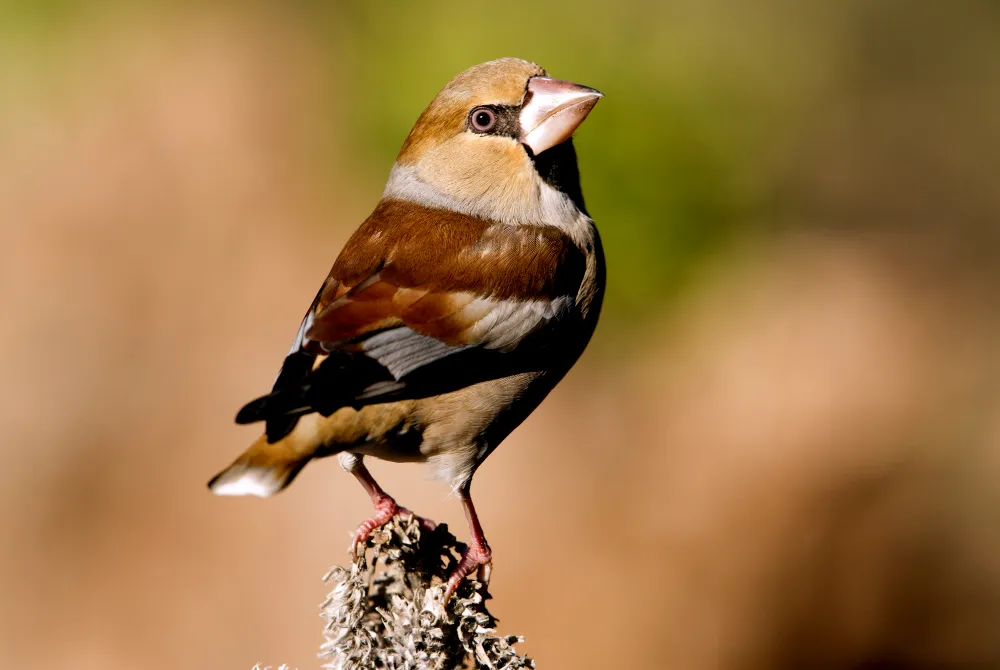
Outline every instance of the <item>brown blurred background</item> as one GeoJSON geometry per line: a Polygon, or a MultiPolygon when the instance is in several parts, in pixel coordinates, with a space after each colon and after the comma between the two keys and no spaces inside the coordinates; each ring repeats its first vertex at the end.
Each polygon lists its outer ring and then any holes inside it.
{"type": "MultiPolygon", "coordinates": [[[[823,669],[1000,668],[1000,187],[1000,6],[991,1],[844,0],[827,2],[708,0],[463,3],[186,3],[12,2],[0,4],[0,418],[6,445],[0,452],[0,665],[13,668],[250,668],[255,663],[316,668],[324,569],[344,559],[349,531],[370,511],[362,490],[331,461],[312,464],[289,491],[271,500],[211,498],[204,483],[255,435],[231,422],[239,405],[267,388],[308,301],[345,239],[376,202],[396,150],[421,109],[453,74],[479,61],[516,54],[607,93],[577,139],[588,204],[605,237],[611,282],[603,319],[591,349],[569,377],[477,474],[477,500],[496,558],[492,589],[502,631],[521,633],[541,668],[823,669]]],[[[419,467],[374,463],[373,470],[404,504],[466,533],[459,505],[419,467]]]]}

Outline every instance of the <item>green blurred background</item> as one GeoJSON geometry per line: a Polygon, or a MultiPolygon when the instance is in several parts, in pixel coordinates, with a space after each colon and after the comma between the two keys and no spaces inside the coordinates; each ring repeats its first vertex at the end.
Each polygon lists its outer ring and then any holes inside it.
{"type": "MultiPolygon", "coordinates": [[[[181,668],[317,667],[323,570],[344,558],[348,532],[369,511],[362,491],[331,462],[312,464],[289,491],[270,501],[211,499],[203,484],[255,435],[230,423],[235,409],[267,387],[303,311],[343,242],[376,203],[398,147],[422,108],[455,73],[480,61],[516,55],[607,94],[576,136],[585,197],[606,245],[610,288],[594,344],[568,378],[477,474],[477,500],[495,555],[493,591],[502,631],[521,633],[540,668],[1000,668],[1000,311],[1000,187],[1000,5],[990,0],[701,1],[200,3],[22,2],[0,2],[0,363],[3,486],[0,490],[0,658],[7,667],[181,668]]],[[[402,503],[465,532],[459,504],[417,467],[375,464],[372,469],[402,503]]]]}

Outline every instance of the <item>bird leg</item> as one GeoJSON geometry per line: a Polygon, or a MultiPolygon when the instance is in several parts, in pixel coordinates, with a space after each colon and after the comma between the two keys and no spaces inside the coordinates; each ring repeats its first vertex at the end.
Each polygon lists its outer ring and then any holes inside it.
{"type": "Polygon", "coordinates": [[[358,546],[363,546],[372,533],[397,515],[415,518],[425,530],[433,530],[436,524],[432,521],[418,516],[406,508],[398,505],[394,498],[387,494],[375,480],[363,462],[361,456],[356,456],[345,452],[340,460],[341,465],[355,476],[369,495],[375,510],[374,515],[358,526],[351,544],[350,550],[351,556],[357,556],[358,546]]]}
{"type": "Polygon", "coordinates": [[[484,533],[471,499],[470,492],[470,484],[467,483],[457,492],[463,505],[470,529],[471,541],[449,579],[445,597],[445,601],[455,592],[463,579],[474,571],[477,571],[477,580],[488,586],[492,568],[492,552],[485,538],[484,533]]]}

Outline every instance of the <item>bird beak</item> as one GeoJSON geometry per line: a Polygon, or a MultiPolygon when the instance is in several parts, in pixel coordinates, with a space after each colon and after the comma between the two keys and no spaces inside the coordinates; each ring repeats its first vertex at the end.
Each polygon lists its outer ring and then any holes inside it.
{"type": "Polygon", "coordinates": [[[520,141],[531,149],[533,154],[537,155],[567,140],[584,120],[603,94],[594,89],[570,82],[538,76],[529,79],[527,90],[527,99],[520,112],[519,119],[521,130],[520,141]]]}

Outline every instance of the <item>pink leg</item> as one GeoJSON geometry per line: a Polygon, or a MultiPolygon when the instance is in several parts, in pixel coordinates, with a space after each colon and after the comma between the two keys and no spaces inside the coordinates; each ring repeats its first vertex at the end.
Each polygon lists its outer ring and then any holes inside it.
{"type": "Polygon", "coordinates": [[[380,487],[359,457],[350,469],[369,495],[375,510],[374,515],[359,526],[356,531],[350,549],[351,556],[356,556],[358,547],[363,545],[374,531],[389,521],[398,514],[404,516],[417,518],[425,529],[432,530],[435,526],[434,522],[419,517],[409,510],[398,505],[395,500],[380,487]]]}
{"type": "Polygon", "coordinates": [[[464,578],[477,569],[477,579],[485,585],[489,583],[492,566],[492,554],[489,546],[486,541],[483,531],[470,496],[470,485],[466,484],[459,492],[459,496],[462,502],[470,528],[471,540],[459,563],[450,576],[445,596],[445,601],[455,592],[464,578]]]}

